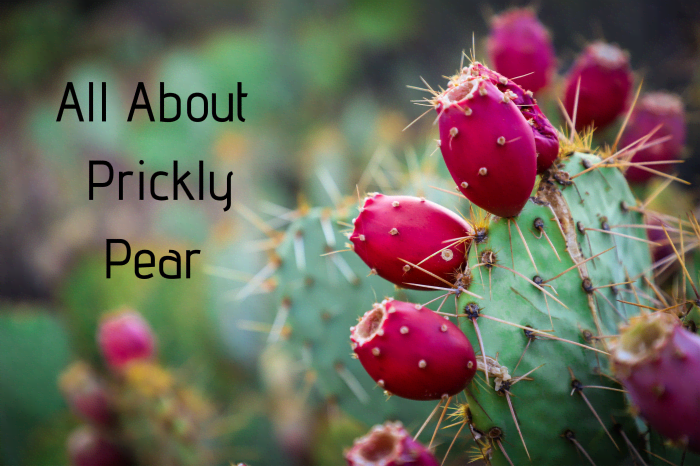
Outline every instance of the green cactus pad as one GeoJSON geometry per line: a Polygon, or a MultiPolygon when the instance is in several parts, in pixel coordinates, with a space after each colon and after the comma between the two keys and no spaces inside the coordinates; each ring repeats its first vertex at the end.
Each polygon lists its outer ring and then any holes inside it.
{"type": "MultiPolygon", "coordinates": [[[[623,317],[638,314],[640,307],[618,303],[617,299],[651,305],[645,297],[652,293],[642,278],[651,266],[648,244],[632,239],[578,228],[604,229],[603,221],[612,226],[642,223],[641,214],[620,207],[623,201],[630,207],[636,203],[621,173],[616,168],[605,168],[585,174],[570,184],[563,171],[572,176],[599,160],[596,156],[574,154],[565,161],[559,174],[542,180],[536,202],[530,202],[516,219],[537,267],[536,271],[512,220],[500,219],[491,222],[488,239],[470,250],[470,262],[475,278],[470,290],[484,296],[484,301],[464,295],[459,298],[460,313],[469,302],[476,302],[483,311],[477,321],[487,355],[509,370],[512,385],[499,393],[494,390],[495,374],[491,374],[489,387],[481,373],[467,391],[473,426],[484,435],[480,442],[491,450],[493,464],[507,464],[502,447],[514,464],[582,464],[587,461],[577,442],[597,465],[619,464],[631,455],[624,439],[613,427],[612,415],[640,452],[642,448],[623,393],[596,388],[573,389],[571,372],[581,386],[621,387],[603,375],[608,373],[605,355],[575,344],[606,350],[606,341],[589,338],[616,334],[623,317]],[[485,315],[542,331],[555,330],[550,335],[577,343],[555,341],[541,333],[533,339],[527,337],[523,329],[491,320],[485,315]],[[509,393],[531,460],[527,455],[513,419],[505,391],[509,393]],[[489,269],[481,256],[487,249],[496,253],[497,265],[489,269]],[[573,266],[614,246],[615,248],[547,283],[551,279],[573,266]],[[619,448],[614,445],[585,401],[592,405],[619,448]],[[537,281],[536,276],[542,279],[550,297],[523,277],[537,281]],[[534,227],[535,219],[540,219],[552,245],[534,227]],[[636,278],[633,292],[629,285],[609,286],[630,281],[630,277],[636,278]],[[541,365],[526,380],[512,381],[541,365]],[[499,427],[503,435],[499,442],[495,432],[489,430],[499,427]],[[575,443],[565,437],[567,431],[573,432],[575,443]],[[591,292],[583,290],[601,286],[608,286],[591,292]],[[503,267],[516,270],[522,277],[503,267]]],[[[644,239],[645,229],[612,228],[614,232],[644,239]]],[[[473,343],[477,341],[474,324],[461,317],[462,327],[473,343]]]]}

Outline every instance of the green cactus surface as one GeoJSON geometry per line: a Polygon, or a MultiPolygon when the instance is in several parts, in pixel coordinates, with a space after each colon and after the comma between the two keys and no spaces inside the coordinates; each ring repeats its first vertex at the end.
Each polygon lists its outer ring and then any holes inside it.
{"type": "Polygon", "coordinates": [[[649,285],[651,260],[647,243],[632,238],[646,239],[644,229],[616,226],[642,224],[642,215],[627,208],[637,204],[621,172],[615,168],[599,168],[571,181],[573,176],[601,160],[596,156],[576,153],[567,158],[559,169],[544,176],[536,197],[515,220],[499,219],[490,222],[487,241],[472,246],[469,263],[475,278],[470,290],[484,296],[482,301],[463,294],[459,299],[460,314],[473,302],[479,307],[481,316],[474,319],[462,318],[462,327],[473,342],[477,341],[473,319],[479,327],[486,356],[497,360],[488,387],[482,375],[467,390],[474,433],[493,464],[508,464],[504,450],[514,464],[583,464],[587,453],[597,465],[622,463],[630,454],[626,441],[615,427],[613,417],[639,452],[644,449],[624,395],[620,387],[607,377],[606,339],[595,338],[616,334],[621,323],[640,312],[640,307],[619,302],[626,301],[651,306],[649,285]],[[493,320],[489,317],[536,329],[535,333],[493,320]],[[532,256],[532,261],[514,223],[518,224],[532,256]],[[509,376],[497,379],[498,372],[507,367],[509,376]],[[515,412],[524,443],[514,423],[515,412]],[[586,388],[603,386],[614,389],[586,388]],[[633,237],[614,235],[609,231],[633,237]],[[528,373],[528,379],[517,378],[528,373]]]}

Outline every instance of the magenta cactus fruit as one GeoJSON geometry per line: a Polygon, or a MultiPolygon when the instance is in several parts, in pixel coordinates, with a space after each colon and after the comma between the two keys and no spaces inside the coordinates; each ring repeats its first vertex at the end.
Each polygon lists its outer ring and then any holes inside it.
{"type": "Polygon", "coordinates": [[[97,339],[100,350],[108,365],[113,369],[120,370],[133,361],[153,359],[155,352],[155,338],[150,327],[140,314],[134,311],[128,310],[105,316],[100,323],[97,339]]]}
{"type": "Polygon", "coordinates": [[[624,328],[612,354],[614,372],[625,388],[641,415],[651,427],[666,437],[696,452],[700,452],[700,371],[700,337],[684,329],[679,319],[673,315],[661,311],[631,319],[629,327],[624,328]]]}
{"type": "Polygon", "coordinates": [[[111,398],[105,385],[85,362],[78,362],[73,364],[60,376],[59,385],[68,404],[76,415],[96,426],[109,427],[115,424],[117,418],[111,398]]]}
{"type": "Polygon", "coordinates": [[[487,78],[503,93],[510,91],[510,96],[516,95],[513,101],[530,125],[533,132],[537,156],[537,173],[542,173],[550,167],[558,157],[559,149],[559,134],[546,117],[539,107],[531,91],[526,90],[518,84],[511,80],[477,62],[471,67],[482,76],[487,78]]]}
{"type": "Polygon", "coordinates": [[[615,120],[627,107],[632,88],[633,78],[627,53],[616,45],[600,42],[596,42],[589,45],[577,59],[566,79],[564,101],[565,108],[570,117],[574,119],[574,109],[576,105],[575,127],[580,130],[589,126],[594,126],[599,129],[607,126],[615,120]],[[578,105],[576,99],[577,87],[579,87],[578,105]]]}
{"type": "Polygon", "coordinates": [[[498,72],[508,78],[518,78],[518,82],[523,88],[536,92],[550,84],[556,61],[555,53],[550,33],[537,18],[534,10],[530,8],[513,8],[493,17],[491,24],[491,30],[487,43],[487,49],[491,63],[498,72]]]}
{"type": "Polygon", "coordinates": [[[455,272],[466,263],[466,256],[474,231],[473,227],[464,219],[438,204],[414,196],[391,196],[374,193],[365,199],[359,215],[354,221],[354,230],[350,238],[354,250],[373,271],[385,279],[401,287],[415,289],[427,289],[410,284],[445,287],[446,281],[452,284],[455,280],[455,272]],[[406,263],[408,262],[429,271],[433,276],[406,263]]]}
{"type": "MultiPolygon", "coordinates": [[[[494,82],[496,73],[477,63],[467,68],[450,80],[447,90],[436,97],[435,106],[438,115],[441,151],[449,172],[460,190],[470,201],[492,214],[502,217],[513,217],[521,211],[530,196],[536,179],[537,165],[537,155],[535,139],[532,128],[514,101],[518,98],[518,94],[508,88],[502,92],[494,82]]],[[[498,81],[508,84],[508,80],[501,76],[498,81]]]]}
{"type": "MultiPolygon", "coordinates": [[[[683,102],[678,95],[665,92],[654,92],[642,96],[634,109],[621,139],[621,147],[625,147],[630,144],[647,135],[659,125],[663,125],[649,139],[646,143],[651,143],[660,138],[670,136],[670,139],[653,146],[637,151],[632,158],[632,162],[659,162],[668,161],[679,158],[686,140],[686,127],[683,102]]],[[[629,182],[639,183],[647,181],[655,175],[651,172],[632,166],[626,171],[625,175],[629,182]]],[[[674,168],[674,164],[655,164],[648,167],[662,172],[669,172],[674,168]]]]}
{"type": "Polygon", "coordinates": [[[438,462],[427,448],[412,438],[400,422],[386,422],[386,424],[374,426],[367,435],[356,439],[352,447],[345,452],[345,456],[348,466],[439,466],[438,462]]]}
{"type": "Polygon", "coordinates": [[[366,312],[357,325],[351,328],[351,339],[353,350],[365,369],[375,382],[390,393],[405,398],[417,400],[433,400],[460,393],[473,378],[477,368],[474,351],[468,339],[460,329],[444,317],[420,305],[398,301],[390,298],[376,304],[370,311],[366,312]]]}
{"type": "Polygon", "coordinates": [[[93,428],[88,426],[83,426],[74,431],[69,437],[67,441],[67,447],[70,463],[74,466],[128,466],[134,464],[133,460],[127,452],[93,428]]]}

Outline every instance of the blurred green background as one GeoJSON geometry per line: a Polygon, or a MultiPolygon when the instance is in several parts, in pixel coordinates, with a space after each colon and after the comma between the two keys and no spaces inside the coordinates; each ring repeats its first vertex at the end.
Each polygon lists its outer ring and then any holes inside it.
{"type": "MultiPolygon", "coordinates": [[[[302,202],[325,207],[335,201],[322,185],[328,172],[343,195],[352,194],[368,160],[379,149],[400,155],[412,147],[422,153],[436,135],[427,118],[403,133],[402,129],[423,111],[409,102],[423,96],[405,85],[420,85],[419,75],[434,84],[457,68],[461,51],[469,48],[474,32],[480,59],[491,14],[524,2],[511,1],[399,0],[157,1],[116,0],[112,1],[4,1],[0,7],[0,464],[65,464],[64,439],[77,422],[70,414],[57,388],[57,377],[73,359],[84,359],[99,368],[102,363],[94,341],[100,313],[127,305],[142,312],[158,335],[160,359],[209,398],[225,426],[219,464],[242,459],[257,464],[308,464],[309,452],[292,455],[285,443],[279,409],[264,391],[258,363],[268,335],[240,322],[270,321],[272,303],[262,293],[242,302],[235,299],[247,281],[265,265],[264,236],[241,212],[258,211],[274,228],[286,225],[285,212],[302,202]],[[172,169],[172,160],[178,160],[183,170],[195,168],[199,159],[222,180],[232,170],[234,208],[224,213],[221,202],[180,200],[176,202],[139,201],[132,190],[119,202],[115,187],[98,191],[95,201],[88,201],[88,160],[109,160],[116,170],[144,170],[148,173],[172,169]],[[235,92],[239,80],[248,96],[243,103],[244,123],[191,122],[159,123],[140,118],[125,122],[137,82],[144,81],[155,109],[159,82],[180,95],[235,92]],[[136,279],[131,266],[120,268],[110,280],[105,279],[105,238],[126,238],[134,249],[148,248],[162,254],[169,249],[202,249],[189,280],[136,279]],[[82,103],[87,99],[87,82],[108,82],[107,122],[76,122],[72,112],[58,124],[56,116],[66,83],[72,80],[82,103]]],[[[603,38],[631,51],[632,65],[647,88],[681,93],[688,108],[689,152],[696,152],[700,144],[700,3],[680,0],[542,0],[536,4],[541,21],[552,30],[562,73],[588,40],[603,38]]],[[[681,177],[697,183],[700,161],[695,157],[681,167],[681,177]]],[[[350,425],[346,429],[356,435],[363,430],[350,425]]]]}

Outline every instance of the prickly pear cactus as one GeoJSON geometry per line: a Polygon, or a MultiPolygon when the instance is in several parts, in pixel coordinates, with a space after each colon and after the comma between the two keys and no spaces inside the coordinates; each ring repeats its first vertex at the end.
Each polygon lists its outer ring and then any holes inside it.
{"type": "Polygon", "coordinates": [[[641,451],[636,430],[628,413],[624,395],[608,377],[607,346],[604,336],[616,334],[618,325],[638,313],[639,307],[618,302],[627,301],[649,305],[650,258],[648,245],[643,242],[644,230],[616,226],[642,223],[641,215],[629,209],[635,201],[620,171],[614,168],[601,168],[598,173],[587,173],[573,181],[568,179],[600,160],[593,155],[573,154],[555,171],[551,171],[542,179],[537,195],[514,220],[494,219],[488,225],[487,237],[470,250],[469,264],[475,277],[471,289],[485,298],[481,301],[465,295],[459,299],[462,327],[473,342],[479,341],[475,326],[479,328],[489,375],[488,385],[483,377],[467,389],[472,428],[485,458],[495,464],[507,464],[506,454],[514,464],[583,464],[587,454],[598,464],[618,464],[630,455],[625,438],[617,431],[619,422],[628,438],[641,451]]]}
{"type": "MultiPolygon", "coordinates": [[[[313,392],[316,400],[336,403],[342,410],[369,425],[382,422],[386,419],[398,419],[408,423],[416,423],[427,416],[434,407],[424,403],[386,396],[352,357],[348,338],[349,328],[357,323],[358,309],[371,309],[372,303],[387,296],[410,298],[409,292],[396,290],[392,284],[376,277],[367,277],[369,270],[354,253],[328,253],[345,248],[346,237],[340,232],[352,221],[350,209],[318,209],[305,211],[287,230],[284,239],[276,250],[276,293],[279,305],[270,334],[272,342],[282,335],[286,347],[301,361],[310,377],[315,381],[313,392]]],[[[414,299],[418,296],[422,299],[432,293],[412,292],[414,299]]]]}

